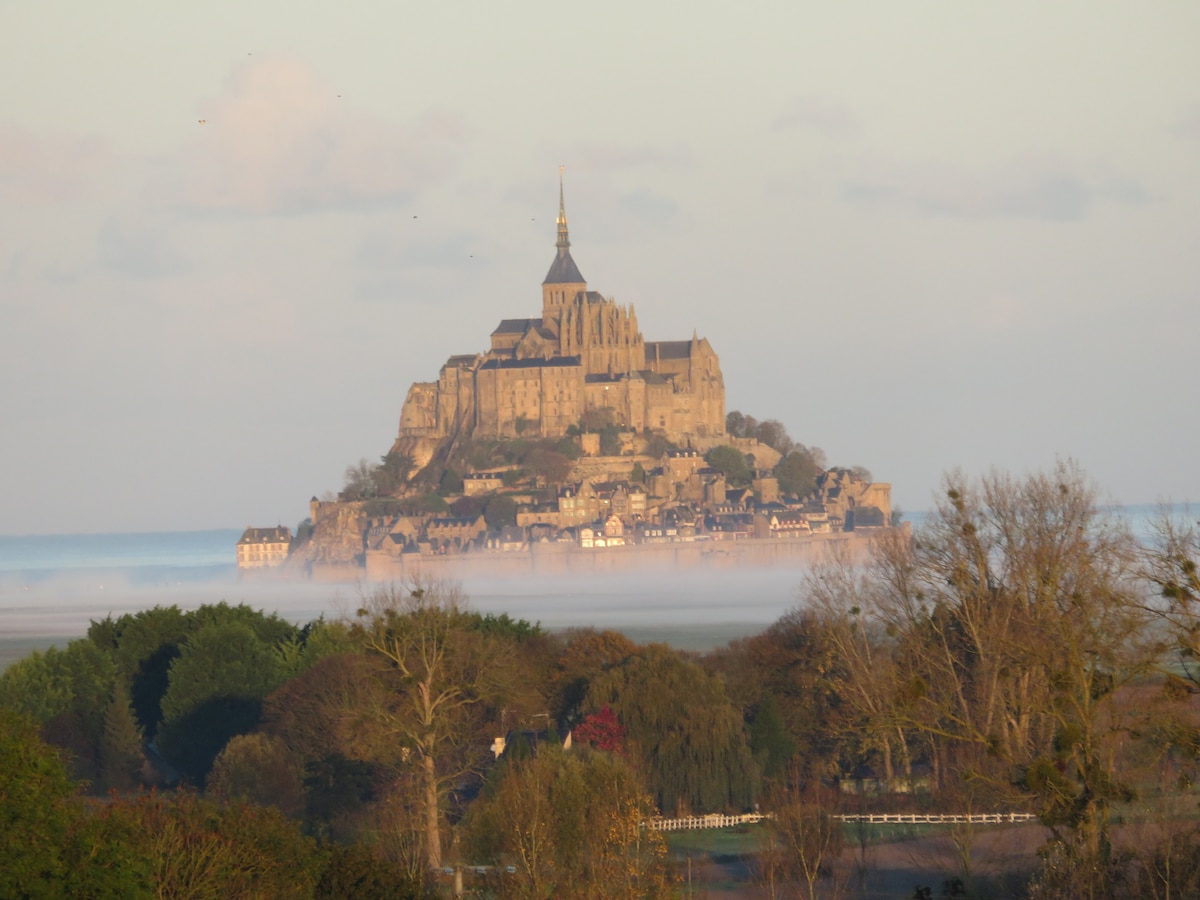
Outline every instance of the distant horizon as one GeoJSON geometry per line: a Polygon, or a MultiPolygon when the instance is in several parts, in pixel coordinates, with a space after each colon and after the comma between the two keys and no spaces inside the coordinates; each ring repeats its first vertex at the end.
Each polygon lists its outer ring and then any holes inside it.
{"type": "MultiPolygon", "coordinates": [[[[58,538],[121,537],[188,535],[227,533],[241,534],[247,528],[260,528],[273,526],[258,524],[229,527],[212,527],[189,529],[174,528],[158,530],[76,532],[0,533],[0,540],[22,539],[58,538]]],[[[1189,500],[1180,501],[1132,503],[1097,503],[1097,509],[1101,511],[1138,510],[1153,512],[1166,507],[1178,513],[1194,508],[1200,511],[1200,504],[1189,500]]],[[[937,512],[931,507],[927,509],[915,510],[900,508],[903,522],[910,517],[925,517],[937,512]]],[[[293,530],[306,516],[293,523],[277,523],[293,530]]]]}

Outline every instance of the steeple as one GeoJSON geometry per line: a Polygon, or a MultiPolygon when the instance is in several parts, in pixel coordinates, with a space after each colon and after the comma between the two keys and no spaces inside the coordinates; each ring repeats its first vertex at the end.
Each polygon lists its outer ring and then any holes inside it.
{"type": "Polygon", "coordinates": [[[544,306],[559,305],[573,298],[577,291],[586,291],[586,283],[570,254],[570,245],[565,207],[563,185],[563,167],[560,165],[560,206],[557,221],[557,254],[542,285],[569,285],[576,286],[574,290],[558,296],[556,303],[552,305],[550,294],[545,294],[544,306]]]}
{"type": "Polygon", "coordinates": [[[560,165],[560,206],[557,221],[557,240],[556,245],[558,249],[558,253],[560,257],[564,256],[568,252],[570,245],[567,220],[565,212],[565,208],[563,182],[563,173],[564,167],[560,165]]]}

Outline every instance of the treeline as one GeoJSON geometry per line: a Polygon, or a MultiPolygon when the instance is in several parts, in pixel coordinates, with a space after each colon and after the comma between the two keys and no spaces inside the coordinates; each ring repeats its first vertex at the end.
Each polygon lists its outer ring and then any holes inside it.
{"type": "MultiPolygon", "coordinates": [[[[831,558],[804,578],[797,607],[761,633],[699,656],[589,628],[554,635],[529,622],[474,612],[452,584],[391,585],[364,596],[353,620],[296,626],[248,607],[160,608],[94,623],[85,639],[21,660],[0,676],[0,707],[5,707],[4,795],[24,798],[5,824],[15,852],[37,855],[43,818],[59,816],[52,861],[3,869],[80,896],[103,895],[103,886],[77,888],[87,854],[120,854],[106,869],[164,897],[164,878],[234,884],[270,858],[309,860],[280,867],[281,896],[318,896],[359,878],[355,896],[419,896],[446,865],[490,865],[499,896],[670,896],[677,886],[662,839],[642,826],[652,815],[764,809],[776,814],[758,868],[768,885],[831,891],[844,841],[833,812],[907,808],[960,812],[1027,810],[1037,813],[1052,837],[1024,891],[1037,898],[1200,894],[1200,839],[1193,791],[1200,748],[1198,534],[1165,520],[1154,546],[1142,546],[1097,507],[1094,488],[1069,465],[1030,478],[949,476],[936,515],[912,534],[882,538],[869,565],[831,558]],[[183,865],[166,833],[210,835],[215,859],[202,872],[183,865]],[[869,798],[838,789],[866,785],[876,792],[869,798]],[[77,797],[67,775],[89,786],[77,797]]],[[[958,836],[964,889],[979,892],[968,832],[958,836]]]]}

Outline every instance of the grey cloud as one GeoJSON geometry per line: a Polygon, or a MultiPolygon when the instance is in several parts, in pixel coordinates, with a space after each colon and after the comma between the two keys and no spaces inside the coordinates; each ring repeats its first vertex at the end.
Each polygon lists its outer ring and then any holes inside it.
{"type": "Polygon", "coordinates": [[[778,132],[794,130],[815,132],[828,137],[841,138],[855,137],[862,131],[859,122],[846,108],[812,97],[800,97],[791,101],[784,112],[771,123],[771,129],[778,132]]]}
{"type": "Polygon", "coordinates": [[[97,248],[100,265],[117,274],[140,278],[161,278],[185,273],[190,268],[186,258],[169,244],[162,229],[144,227],[130,228],[111,219],[102,224],[97,240],[97,248]]]}
{"type": "Polygon", "coordinates": [[[972,219],[1022,219],[1046,221],[1076,221],[1086,218],[1099,204],[1139,205],[1149,201],[1149,194],[1139,183],[1114,177],[1090,179],[1058,165],[1022,162],[987,171],[967,172],[944,166],[911,167],[875,176],[861,176],[843,183],[841,192],[844,199],[866,206],[907,209],[921,216],[972,219]]]}

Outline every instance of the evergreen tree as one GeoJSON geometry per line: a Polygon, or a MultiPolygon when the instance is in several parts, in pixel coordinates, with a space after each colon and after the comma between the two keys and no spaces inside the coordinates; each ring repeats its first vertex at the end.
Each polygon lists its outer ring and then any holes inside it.
{"type": "Polygon", "coordinates": [[[118,679],[104,714],[104,727],[99,750],[99,766],[98,787],[106,791],[112,790],[123,792],[132,790],[139,786],[141,769],[144,761],[142,733],[137,724],[128,687],[123,680],[118,679]]]}

